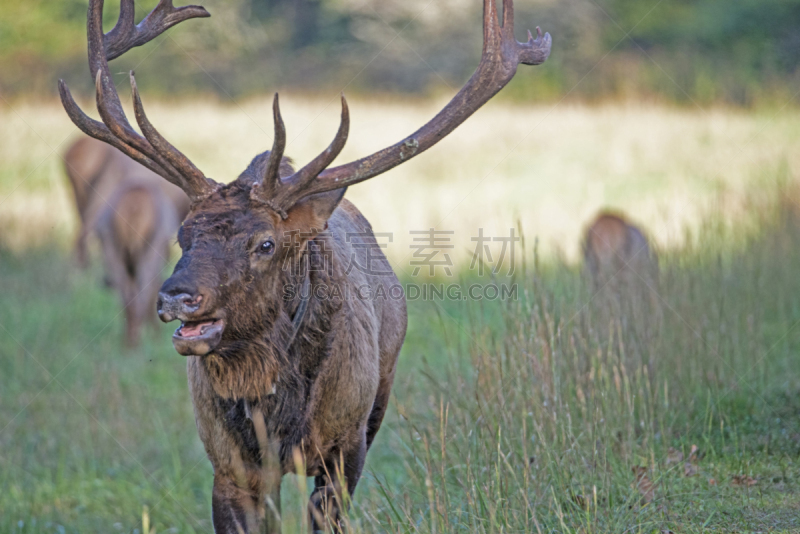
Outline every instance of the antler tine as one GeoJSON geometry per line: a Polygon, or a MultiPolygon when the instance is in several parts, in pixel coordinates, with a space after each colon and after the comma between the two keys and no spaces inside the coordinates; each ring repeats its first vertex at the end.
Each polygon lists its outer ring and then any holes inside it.
{"type": "Polygon", "coordinates": [[[119,45],[128,38],[135,30],[135,0],[120,0],[120,11],[118,20],[113,29],[104,36],[104,47],[107,61],[110,61],[125,52],[115,53],[120,49],[119,45]]]}
{"type": "Polygon", "coordinates": [[[63,80],[59,80],[59,90],[62,103],[68,115],[72,121],[81,131],[90,136],[107,143],[113,146],[157,174],[163,176],[168,172],[154,161],[134,148],[120,141],[109,129],[106,125],[91,118],[82,111],[73,98],[66,84],[63,80]]]}
{"type": "Polygon", "coordinates": [[[184,190],[191,199],[196,200],[214,191],[214,183],[206,178],[189,160],[162,137],[152,126],[144,113],[132,73],[131,77],[136,117],[145,137],[136,132],[128,121],[111,78],[108,60],[117,57],[133,47],[144,44],[180,22],[190,18],[210,16],[204,8],[198,6],[174,7],[171,0],[161,0],[149,15],[138,25],[134,25],[134,0],[121,0],[120,15],[118,22],[109,34],[103,34],[102,24],[103,0],[90,0],[87,19],[88,56],[91,75],[95,78],[97,107],[104,123],[92,120],[80,110],[62,80],[59,87],[63,104],[73,122],[83,131],[89,135],[110,144],[184,190]]]}
{"type": "Polygon", "coordinates": [[[517,43],[518,53],[518,61],[523,64],[532,66],[539,65],[545,62],[549,56],[550,51],[552,44],[552,39],[549,33],[542,34],[541,28],[536,26],[537,37],[534,39],[530,31],[527,32],[528,40],[526,43],[517,43]]]}
{"type": "Polygon", "coordinates": [[[281,182],[280,172],[280,168],[286,145],[286,129],[280,112],[279,97],[278,93],[275,93],[273,105],[274,140],[266,172],[262,182],[262,187],[267,186],[270,191],[270,198],[276,193],[281,182]]]}
{"type": "Polygon", "coordinates": [[[155,148],[158,154],[164,158],[171,167],[181,170],[183,177],[190,182],[195,190],[202,191],[208,189],[208,183],[203,173],[184,155],[171,144],[155,129],[146,116],[138,90],[133,71],[130,71],[130,80],[135,116],[136,120],[150,145],[155,148]]]}
{"type": "Polygon", "coordinates": [[[134,0],[121,0],[120,16],[116,25],[105,37],[105,52],[108,61],[115,59],[134,47],[143,45],[173,26],[188,19],[211,17],[206,9],[201,6],[192,5],[175,8],[171,0],[160,0],[158,4],[138,25],[134,25],[134,0]]]}
{"type": "Polygon", "coordinates": [[[484,55],[487,53],[488,49],[497,43],[501,28],[499,23],[497,9],[495,0],[484,0],[483,15],[484,40],[483,47],[484,55]]]}
{"type": "Polygon", "coordinates": [[[287,216],[285,211],[275,204],[274,200],[279,193],[282,181],[280,174],[280,169],[286,143],[286,133],[285,126],[280,112],[279,97],[278,93],[275,93],[273,103],[274,140],[272,148],[269,153],[269,158],[265,172],[261,180],[252,186],[250,195],[253,199],[266,204],[271,207],[285,218],[287,216]]]}
{"type": "Polygon", "coordinates": [[[503,24],[502,26],[505,33],[513,38],[514,32],[514,9],[513,0],[503,0],[503,24]]]}
{"type": "MultiPolygon", "coordinates": [[[[110,81],[111,76],[104,48],[104,35],[102,29],[103,0],[90,0],[87,22],[88,53],[89,59],[90,75],[95,79],[97,106],[103,121],[113,134],[124,143],[131,145],[141,152],[147,152],[147,141],[134,131],[128,122],[121,105],[116,89],[110,81]]],[[[117,28],[124,19],[132,17],[132,7],[123,0],[121,4],[121,17],[117,28]]],[[[160,166],[164,169],[164,162],[158,162],[160,166]]]]}
{"type": "Polygon", "coordinates": [[[310,182],[299,191],[304,196],[346,187],[364,181],[381,174],[409,160],[427,150],[450,133],[509,83],[515,74],[519,64],[536,65],[543,63],[549,56],[552,44],[549,33],[543,34],[538,27],[536,40],[528,31],[528,42],[518,43],[513,34],[513,0],[503,0],[504,11],[502,28],[498,19],[496,0],[484,0],[484,42],[482,58],[478,67],[470,79],[451,101],[430,121],[414,133],[392,146],[361,159],[320,172],[316,179],[310,182]]]}
{"type": "Polygon", "coordinates": [[[274,201],[276,205],[285,210],[289,208],[302,198],[308,195],[308,190],[313,187],[319,174],[332,163],[341,152],[345,145],[349,134],[350,119],[348,104],[343,93],[341,99],[342,110],[339,129],[330,146],[309,163],[286,179],[283,186],[278,190],[278,194],[274,201]]]}
{"type": "Polygon", "coordinates": [[[96,77],[96,100],[97,108],[104,123],[109,129],[111,133],[123,143],[150,157],[165,171],[164,177],[173,182],[180,182],[181,178],[180,174],[157,152],[152,151],[150,143],[132,128],[126,117],[113,84],[108,77],[104,75],[103,70],[98,70],[96,77]]]}

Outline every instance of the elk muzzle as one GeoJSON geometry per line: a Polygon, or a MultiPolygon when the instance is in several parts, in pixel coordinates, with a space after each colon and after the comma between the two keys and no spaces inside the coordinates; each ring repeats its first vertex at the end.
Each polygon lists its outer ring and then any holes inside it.
{"type": "Polygon", "coordinates": [[[203,356],[214,350],[221,341],[225,325],[222,318],[213,315],[213,308],[210,304],[209,299],[203,292],[179,287],[171,277],[164,283],[158,296],[157,307],[159,318],[164,322],[181,321],[181,325],[175,331],[172,339],[174,347],[179,354],[186,356],[203,356]]]}

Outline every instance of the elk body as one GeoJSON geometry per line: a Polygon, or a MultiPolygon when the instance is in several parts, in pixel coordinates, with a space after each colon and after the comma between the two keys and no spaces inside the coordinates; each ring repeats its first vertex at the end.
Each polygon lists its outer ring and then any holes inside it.
{"type": "Polygon", "coordinates": [[[96,81],[98,107],[103,123],[91,119],[80,110],[62,81],[60,87],[63,104],[71,118],[85,133],[109,143],[184,190],[192,201],[191,211],[177,234],[183,255],[159,293],[158,312],[164,322],[181,321],[172,339],[176,350],[185,357],[198,430],[214,470],[212,513],[215,532],[280,532],[280,487],[282,474],[292,471],[316,478],[308,509],[313,529],[340,528],[345,496],[355,490],[369,449],[385,413],[406,328],[406,300],[385,257],[380,253],[370,226],[355,206],[343,199],[347,187],[378,175],[424,152],[458,126],[509,82],[520,63],[538,65],[548,58],[552,39],[540,33],[519,44],[513,37],[513,1],[504,0],[502,26],[493,0],[484,1],[484,50],[478,70],[456,96],[435,118],[399,143],[354,162],[329,168],[345,144],[349,129],[349,110],[342,96],[341,126],[329,148],[296,172],[283,156],[286,135],[276,95],[273,110],[276,136],[271,150],[257,156],[239,177],[225,186],[209,179],[156,131],[146,116],[131,72],[134,112],[143,136],[128,124],[112,82],[107,61],[155,37],[169,27],[189,18],[209,16],[202,7],[174,8],[169,0],[163,0],[137,27],[133,22],[133,0],[123,0],[119,24],[105,36],[102,30],[102,1],[90,0],[88,23],[90,72],[96,81]]]}
{"type": "Polygon", "coordinates": [[[86,227],[87,221],[96,217],[98,212],[106,208],[109,200],[124,183],[134,180],[139,183],[145,183],[160,190],[162,196],[169,200],[178,216],[179,220],[183,220],[189,210],[189,199],[180,188],[164,180],[153,172],[132,160],[120,151],[105,143],[90,137],[82,137],[74,142],[64,155],[65,172],[73,192],[81,225],[74,249],[77,260],[82,267],[88,266],[87,240],[92,231],[86,227]]]}
{"type": "Polygon", "coordinates": [[[86,226],[86,231],[95,231],[100,240],[107,281],[118,293],[125,312],[125,342],[130,348],[138,345],[142,326],[147,323],[155,325],[156,317],[155,308],[159,288],[163,280],[161,273],[169,258],[171,243],[180,224],[181,219],[174,206],[158,187],[148,183],[130,180],[121,183],[109,201],[86,226]]]}
{"type": "Polygon", "coordinates": [[[94,233],[100,240],[107,284],[118,292],[126,317],[125,342],[130,347],[137,346],[143,324],[156,321],[155,307],[158,290],[163,280],[161,272],[169,257],[170,243],[189,208],[189,199],[182,190],[126,156],[120,151],[100,141],[87,137],[75,142],[66,153],[64,159],[68,178],[74,192],[77,209],[82,222],[75,248],[76,255],[81,266],[88,265],[87,238],[94,233]]]}
{"type": "Polygon", "coordinates": [[[628,348],[625,352],[627,362],[634,369],[645,362],[653,372],[653,353],[649,350],[660,329],[663,317],[658,294],[659,277],[657,257],[644,233],[620,214],[606,212],[598,215],[586,232],[584,244],[585,273],[590,277],[593,292],[591,303],[597,319],[597,329],[605,344],[614,335],[628,348]]]}
{"type": "Polygon", "coordinates": [[[647,285],[657,279],[658,266],[656,256],[643,232],[636,226],[627,221],[623,215],[607,212],[603,212],[598,215],[586,231],[584,243],[584,258],[586,267],[591,277],[595,290],[599,290],[604,286],[626,281],[634,283],[638,280],[647,285]]]}

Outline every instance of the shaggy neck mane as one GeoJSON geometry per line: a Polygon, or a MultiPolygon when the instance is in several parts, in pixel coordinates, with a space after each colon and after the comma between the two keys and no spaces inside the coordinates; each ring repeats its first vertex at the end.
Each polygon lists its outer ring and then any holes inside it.
{"type": "Polygon", "coordinates": [[[330,253],[323,255],[323,251],[330,250],[331,244],[323,244],[330,237],[322,234],[308,242],[306,251],[307,261],[302,261],[300,269],[283,269],[275,287],[278,298],[267,304],[263,329],[239,340],[226,342],[223,348],[200,358],[215,394],[224,399],[246,399],[254,402],[284,390],[305,392],[316,377],[320,366],[328,353],[327,337],[331,329],[331,319],[342,305],[337,299],[314,299],[314,288],[324,284],[331,287],[333,275],[338,270],[330,253]],[[292,320],[300,305],[301,298],[309,298],[307,309],[295,335],[292,320]],[[293,298],[284,299],[284,288],[294,287],[293,298]],[[309,294],[303,288],[306,276],[310,279],[309,294]],[[316,267],[323,265],[327,268],[320,270],[316,267]]]}

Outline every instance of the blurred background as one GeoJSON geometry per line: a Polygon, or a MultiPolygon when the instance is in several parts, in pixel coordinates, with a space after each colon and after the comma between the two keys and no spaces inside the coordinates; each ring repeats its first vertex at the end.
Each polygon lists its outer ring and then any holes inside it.
{"type": "MultiPolygon", "coordinates": [[[[515,273],[504,282],[521,284],[518,302],[414,302],[409,307],[410,328],[387,422],[370,454],[356,512],[358,528],[378,532],[533,532],[581,532],[747,530],[796,531],[800,492],[800,357],[800,323],[798,181],[800,169],[800,0],[516,0],[517,38],[539,25],[553,36],[552,57],[541,67],[521,67],[510,86],[428,153],[346,193],[379,231],[393,235],[385,251],[402,281],[412,281],[412,231],[452,231],[454,275],[444,283],[478,279],[468,266],[480,228],[489,236],[508,236],[511,227],[523,236],[515,273]],[[592,307],[593,295],[582,277],[582,239],[587,225],[602,208],[623,212],[642,229],[661,258],[660,317],[644,330],[592,307]],[[657,486],[656,506],[637,508],[642,487],[630,467],[646,465],[657,486]],[[662,458],[697,444],[708,457],[676,470],[662,458]],[[611,321],[619,336],[610,341],[600,333],[611,321]]],[[[103,287],[99,247],[92,241],[90,270],[79,271],[71,250],[80,224],[62,157],[79,135],[58,102],[56,84],[63,77],[86,112],[97,118],[86,60],[86,0],[0,0],[0,532],[208,532],[211,471],[195,431],[183,366],[168,340],[172,327],[161,325],[134,350],[122,349],[123,315],[116,295],[103,287]]],[[[303,165],[328,145],[338,126],[340,92],[347,94],[352,118],[349,141],[337,163],[361,157],[401,140],[431,118],[467,80],[481,57],[481,1],[475,0],[207,0],[211,18],[188,21],[110,64],[124,107],[132,118],[127,71],[135,68],[143,102],[154,125],[209,176],[227,183],[272,142],[271,95],[278,90],[289,138],[286,154],[303,165]]],[[[137,21],[153,8],[156,0],[137,0],[137,21]]],[[[116,22],[118,5],[107,1],[106,30],[116,22]]],[[[299,481],[293,518],[303,517],[299,481]]]]}
{"type": "MultiPolygon", "coordinates": [[[[204,3],[212,14],[212,19],[171,33],[154,46],[127,55],[115,64],[124,72],[149,57],[141,85],[145,92],[165,96],[214,94],[223,99],[258,96],[279,88],[317,92],[321,89],[367,94],[428,95],[460,84],[471,72],[481,46],[480,3],[463,0],[386,0],[379,2],[356,0],[212,0],[204,3]]],[[[635,98],[686,104],[727,104],[751,106],[767,102],[785,103],[800,81],[800,5],[789,0],[743,0],[729,3],[721,0],[528,0],[516,6],[521,39],[525,25],[541,25],[558,38],[547,68],[522,72],[516,84],[502,95],[505,100],[554,102],[566,97],[583,101],[635,98]]],[[[78,0],[31,0],[23,3],[4,0],[0,34],[0,90],[4,95],[51,96],[57,77],[73,77],[87,90],[91,80],[85,77],[85,2],[78,0]]],[[[115,3],[110,1],[105,15],[110,24],[116,20],[115,3]]],[[[148,2],[136,3],[141,18],[149,8],[148,2]]]]}
{"type": "MultiPolygon", "coordinates": [[[[577,259],[582,224],[601,206],[621,208],[646,223],[663,245],[683,240],[685,227],[722,202],[728,214],[763,180],[789,176],[796,167],[796,92],[800,78],[800,2],[781,0],[751,1],[532,0],[517,2],[517,36],[538,25],[555,36],[552,56],[543,67],[521,69],[510,85],[473,119],[429,154],[349,193],[381,231],[393,232],[395,254],[406,255],[409,231],[445,225],[474,235],[479,226],[495,233],[520,224],[530,238],[539,237],[542,252],[577,259]]],[[[127,72],[133,68],[156,125],[209,175],[226,182],[236,177],[253,155],[272,145],[271,93],[282,91],[290,138],[287,154],[302,163],[328,144],[336,127],[338,93],[345,91],[353,111],[352,135],[340,161],[357,158],[395,142],[428,120],[463,84],[476,66],[481,49],[480,2],[467,0],[366,2],[355,0],[211,0],[205,4],[213,17],[185,24],[111,63],[125,106],[129,98],[127,72]]],[[[0,190],[16,196],[0,212],[5,228],[0,241],[12,246],[50,239],[39,225],[70,236],[72,216],[63,187],[61,159],[75,131],[55,99],[57,79],[64,78],[92,114],[93,84],[87,73],[85,53],[85,0],[36,0],[28,2],[3,2],[0,23],[0,107],[4,140],[0,190]]],[[[116,21],[118,5],[109,1],[105,11],[107,29],[116,21]]],[[[138,19],[151,9],[149,2],[137,2],[138,19]]]]}

